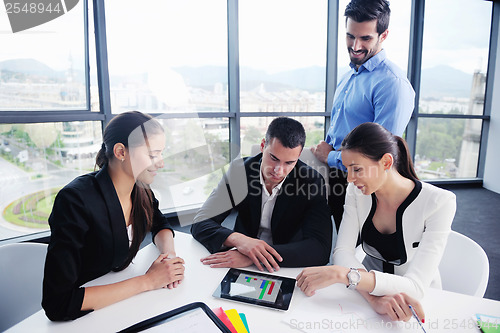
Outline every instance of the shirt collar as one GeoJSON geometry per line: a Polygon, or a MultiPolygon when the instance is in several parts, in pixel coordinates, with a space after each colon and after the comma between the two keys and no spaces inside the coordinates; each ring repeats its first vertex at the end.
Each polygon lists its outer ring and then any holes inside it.
{"type": "MultiPolygon", "coordinates": [[[[358,70],[358,72],[362,71],[362,68],[364,68],[368,70],[368,71],[372,71],[381,63],[386,59],[386,54],[385,49],[382,49],[382,50],[362,64],[358,70]]],[[[355,70],[356,66],[355,64],[350,63],[350,67],[355,70]]]]}
{"type": "MultiPolygon", "coordinates": [[[[269,195],[272,195],[273,193],[277,193],[281,188],[288,175],[285,177],[284,177],[282,181],[272,189],[272,193],[269,195]]],[[[260,183],[266,191],[267,193],[267,189],[265,185],[264,179],[262,173],[262,164],[261,162],[259,173],[260,179],[260,183]]]]}

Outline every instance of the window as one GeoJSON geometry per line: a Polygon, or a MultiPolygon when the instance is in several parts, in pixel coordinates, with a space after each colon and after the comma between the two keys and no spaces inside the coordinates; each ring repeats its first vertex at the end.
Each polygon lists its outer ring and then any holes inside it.
{"type": "Polygon", "coordinates": [[[0,239],[10,238],[30,233],[34,233],[48,229],[47,220],[52,208],[54,198],[59,189],[79,175],[93,171],[96,154],[102,144],[101,122],[78,122],[64,122],[24,124],[0,124],[0,167],[2,171],[0,175],[0,196],[3,206],[0,228],[0,239]]]}
{"type": "MultiPolygon", "coordinates": [[[[275,117],[245,117],[241,119],[241,140],[242,146],[241,150],[242,156],[250,156],[260,152],[260,144],[265,135],[268,126],[275,117]]],[[[319,141],[324,139],[324,131],[325,117],[314,117],[308,116],[296,117],[289,115],[292,118],[298,121],[303,125],[306,132],[306,137],[305,150],[319,142],[319,141]]]]}
{"type": "Polygon", "coordinates": [[[168,211],[179,211],[199,207],[206,199],[221,177],[220,169],[229,163],[229,123],[227,118],[176,118],[157,118],[164,127],[167,141],[164,156],[165,164],[151,185],[159,201],[161,209],[168,211]]]}
{"type": "Polygon", "coordinates": [[[442,0],[425,2],[425,13],[418,123],[415,163],[420,177],[424,179],[463,178],[476,178],[482,125],[482,120],[467,117],[484,115],[484,104],[486,84],[486,71],[488,63],[489,42],[492,4],[488,1],[442,0]],[[452,25],[452,22],[464,22],[464,24],[452,25]],[[446,15],[441,14],[446,10],[446,15]]]}
{"type": "Polygon", "coordinates": [[[125,1],[106,1],[106,30],[108,48],[111,104],[113,114],[136,109],[148,113],[227,111],[227,19],[226,0],[193,0],[177,1],[147,0],[139,2],[127,0],[125,1]]]}
{"type": "Polygon", "coordinates": [[[2,47],[0,51],[0,208],[0,240],[7,239],[28,234],[43,235],[48,228],[47,220],[57,191],[78,175],[92,171],[95,163],[95,156],[101,144],[101,121],[94,120],[104,118],[93,111],[99,111],[94,34],[88,32],[87,19],[93,27],[92,2],[80,1],[71,8],[57,8],[65,13],[50,21],[13,34],[6,12],[0,10],[0,43],[2,47]]]}
{"type": "Polygon", "coordinates": [[[84,6],[82,1],[63,15],[51,21],[24,31],[12,33],[6,11],[0,11],[0,31],[5,32],[0,35],[0,111],[85,110],[89,108],[86,62],[84,6]]]}
{"type": "Polygon", "coordinates": [[[418,125],[418,134],[415,159],[415,165],[418,176],[423,179],[462,178],[472,178],[476,177],[482,121],[478,119],[425,118],[420,118],[418,125]]]}
{"type": "Polygon", "coordinates": [[[420,91],[419,113],[442,114],[483,115],[486,74],[488,63],[489,42],[491,17],[491,2],[484,1],[452,0],[426,1],[425,14],[420,91]],[[452,25],[452,22],[464,22],[464,24],[452,25]],[[446,15],[441,14],[446,10],[446,15]]]}
{"type": "Polygon", "coordinates": [[[297,0],[239,0],[240,61],[240,96],[241,112],[281,112],[285,113],[308,112],[325,112],[325,103],[327,0],[311,0],[307,1],[297,0]]]}

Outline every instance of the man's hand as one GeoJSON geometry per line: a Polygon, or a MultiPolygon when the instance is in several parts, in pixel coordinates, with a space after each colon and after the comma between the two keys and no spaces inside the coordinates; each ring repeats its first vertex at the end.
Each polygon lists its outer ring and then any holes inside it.
{"type": "Polygon", "coordinates": [[[204,265],[210,265],[211,268],[237,268],[246,267],[252,265],[252,260],[248,257],[241,253],[236,250],[231,250],[212,254],[200,260],[204,265]]]}
{"type": "Polygon", "coordinates": [[[425,322],[425,314],[423,310],[422,305],[415,299],[403,293],[398,294],[385,296],[376,297],[378,296],[371,297],[369,301],[372,307],[377,313],[381,314],[385,314],[389,316],[391,320],[396,321],[407,321],[411,319],[412,315],[409,305],[411,305],[414,309],[419,318],[423,322],[425,322]]]}
{"type": "Polygon", "coordinates": [[[327,161],[329,153],[333,150],[333,147],[324,141],[322,139],[319,144],[310,148],[313,154],[317,157],[316,158],[326,164],[328,163],[327,161]]]}
{"type": "Polygon", "coordinates": [[[281,262],[283,259],[276,250],[264,241],[246,236],[240,233],[234,232],[228,237],[224,243],[225,246],[234,247],[242,254],[251,259],[251,260],[257,267],[260,271],[264,271],[262,264],[266,267],[269,272],[273,272],[279,270],[279,266],[276,261],[281,262]]]}

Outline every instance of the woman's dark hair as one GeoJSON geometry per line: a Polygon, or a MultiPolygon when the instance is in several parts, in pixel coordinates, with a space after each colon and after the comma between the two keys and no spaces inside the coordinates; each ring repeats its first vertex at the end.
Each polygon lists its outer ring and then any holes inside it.
{"type": "Polygon", "coordinates": [[[299,146],[299,145],[303,148],[305,144],[306,136],[305,131],[303,125],[299,121],[286,117],[276,117],[269,125],[265,137],[266,141],[266,145],[270,143],[272,138],[277,138],[281,143],[284,147],[293,149],[299,146]]]}
{"type": "MultiPolygon", "coordinates": [[[[131,111],[117,115],[109,122],[104,131],[103,136],[103,142],[101,148],[96,157],[96,166],[102,168],[107,165],[111,159],[115,158],[113,150],[115,145],[119,143],[123,144],[126,148],[140,146],[145,144],[149,146],[148,136],[163,133],[164,131],[161,125],[154,119],[150,116],[137,111],[131,111]]],[[[131,216],[130,215],[133,234],[132,241],[126,261],[119,267],[115,269],[117,271],[122,270],[128,266],[137,253],[141,243],[145,237],[146,233],[150,231],[152,225],[154,212],[153,201],[153,195],[149,185],[141,182],[137,180],[131,194],[132,205],[131,216]]]]}
{"type": "Polygon", "coordinates": [[[378,161],[382,158],[384,154],[389,153],[394,157],[394,165],[396,169],[403,177],[414,180],[418,180],[409,152],[406,142],[400,137],[393,134],[379,124],[371,122],[366,122],[355,127],[344,139],[339,150],[350,150],[358,152],[374,161],[378,161]]]}
{"type": "Polygon", "coordinates": [[[385,0],[352,0],[346,7],[345,11],[344,16],[346,16],[346,23],[348,18],[350,18],[357,22],[363,22],[368,21],[377,20],[377,32],[379,35],[388,29],[390,18],[390,14],[389,1],[385,0]]]}

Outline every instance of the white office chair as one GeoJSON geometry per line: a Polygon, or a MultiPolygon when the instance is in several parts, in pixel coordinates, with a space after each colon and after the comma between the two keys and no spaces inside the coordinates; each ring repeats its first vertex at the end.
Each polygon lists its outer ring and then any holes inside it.
{"type": "MultiPolygon", "coordinates": [[[[438,268],[441,276],[443,290],[451,291],[455,292],[479,297],[483,297],[488,283],[489,275],[489,263],[488,258],[481,246],[471,239],[455,231],[451,231],[444,251],[443,256],[438,268]]],[[[362,263],[366,254],[360,244],[356,249],[355,254],[356,258],[362,263]]]]}
{"type": "Polygon", "coordinates": [[[479,297],[483,297],[488,284],[489,274],[489,262],[486,254],[479,244],[468,237],[454,231],[451,231],[439,268],[441,276],[443,290],[446,290],[455,292],[479,297]]]}
{"type": "Polygon", "coordinates": [[[42,289],[43,272],[47,248],[47,244],[31,243],[18,243],[0,246],[0,293],[1,297],[0,306],[0,332],[4,331],[10,327],[28,317],[41,309],[42,289]]]}

